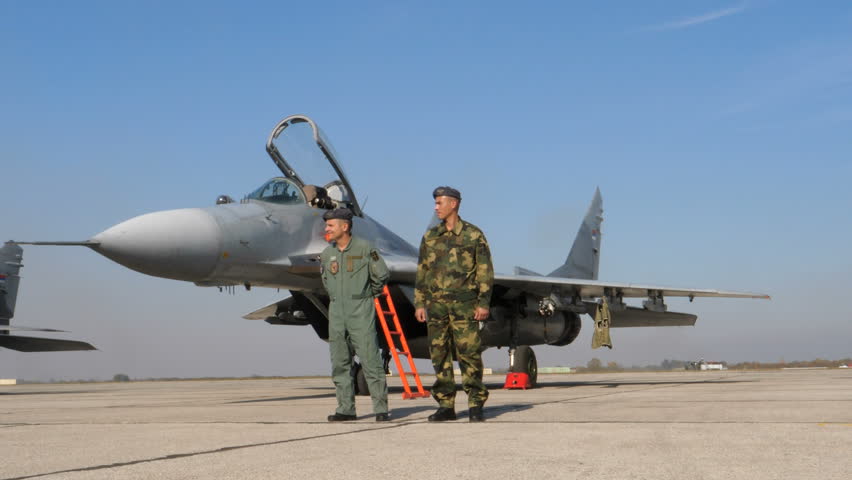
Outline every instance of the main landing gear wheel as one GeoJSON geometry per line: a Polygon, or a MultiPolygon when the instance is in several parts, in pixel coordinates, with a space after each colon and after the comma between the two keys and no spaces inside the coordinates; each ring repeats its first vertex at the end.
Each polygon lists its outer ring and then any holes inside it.
{"type": "Polygon", "coordinates": [[[368,385],[364,370],[362,366],[358,363],[354,363],[353,383],[354,391],[355,395],[360,396],[367,396],[370,394],[368,385]]]}
{"type": "Polygon", "coordinates": [[[535,388],[537,385],[537,362],[535,354],[531,347],[526,345],[516,347],[514,354],[514,361],[510,371],[517,373],[523,373],[527,374],[531,388],[535,388]]]}

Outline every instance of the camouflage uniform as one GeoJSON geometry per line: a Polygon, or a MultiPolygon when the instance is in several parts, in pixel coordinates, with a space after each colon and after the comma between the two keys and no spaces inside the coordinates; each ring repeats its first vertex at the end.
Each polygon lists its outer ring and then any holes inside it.
{"type": "Polygon", "coordinates": [[[373,404],[374,414],[388,413],[386,379],[379,351],[375,320],[374,297],[380,294],[389,277],[389,271],[383,259],[368,241],[353,236],[345,249],[341,251],[335,246],[329,246],[321,253],[322,281],[329,295],[329,342],[333,381],[336,387],[338,406],[336,413],[343,415],[355,415],[355,403],[353,381],[351,373],[352,363],[351,345],[359,358],[366,377],[373,404]]]}
{"type": "Polygon", "coordinates": [[[415,308],[427,309],[431,359],[437,377],[431,393],[441,407],[454,408],[456,387],[452,367],[453,353],[462,371],[463,387],[468,397],[469,407],[481,407],[488,398],[488,392],[482,381],[483,369],[478,321],[473,319],[476,307],[489,308],[494,274],[487,240],[479,228],[459,218],[454,230],[447,230],[444,222],[428,230],[421,241],[415,289],[415,308]]]}

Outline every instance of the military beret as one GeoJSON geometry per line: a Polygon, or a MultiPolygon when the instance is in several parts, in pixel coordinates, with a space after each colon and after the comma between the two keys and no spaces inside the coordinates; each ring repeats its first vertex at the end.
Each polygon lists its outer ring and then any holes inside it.
{"type": "Polygon", "coordinates": [[[349,209],[345,208],[338,208],[333,210],[328,211],[323,214],[323,220],[339,219],[342,220],[351,221],[353,217],[353,213],[349,209]]]}
{"type": "Polygon", "coordinates": [[[461,200],[461,195],[459,191],[454,188],[447,186],[438,186],[433,192],[433,198],[437,198],[439,196],[443,196],[452,197],[461,200]]]}

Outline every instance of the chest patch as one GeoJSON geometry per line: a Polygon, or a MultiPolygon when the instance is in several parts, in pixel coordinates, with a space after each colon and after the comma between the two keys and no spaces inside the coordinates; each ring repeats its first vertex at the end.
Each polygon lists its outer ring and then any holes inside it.
{"type": "Polygon", "coordinates": [[[347,256],[346,258],[347,268],[347,272],[353,272],[354,270],[354,262],[355,260],[359,260],[363,258],[362,256],[347,256]]]}
{"type": "Polygon", "coordinates": [[[339,264],[336,260],[332,260],[329,265],[329,269],[331,273],[336,275],[339,271],[339,264]]]}

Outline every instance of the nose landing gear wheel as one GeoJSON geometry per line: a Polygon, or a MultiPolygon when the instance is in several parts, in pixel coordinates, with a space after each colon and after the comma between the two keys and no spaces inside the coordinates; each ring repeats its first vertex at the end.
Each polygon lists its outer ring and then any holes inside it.
{"type": "Polygon", "coordinates": [[[535,388],[537,385],[537,361],[534,352],[530,346],[524,345],[516,347],[514,354],[514,361],[510,371],[517,373],[524,373],[528,376],[530,384],[530,388],[535,388]]]}

